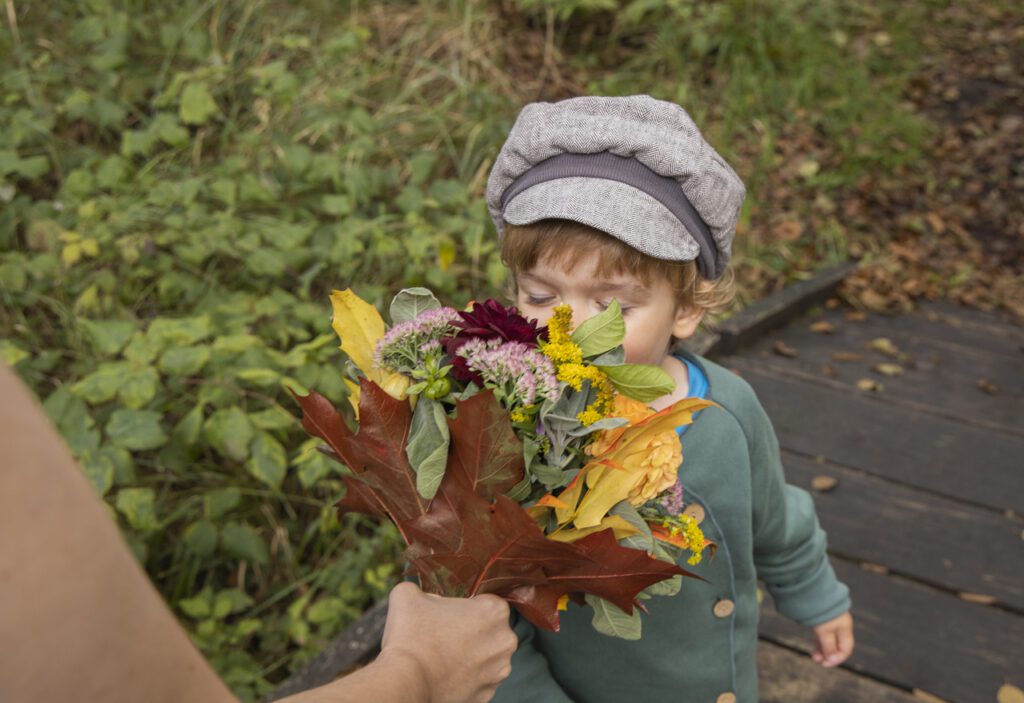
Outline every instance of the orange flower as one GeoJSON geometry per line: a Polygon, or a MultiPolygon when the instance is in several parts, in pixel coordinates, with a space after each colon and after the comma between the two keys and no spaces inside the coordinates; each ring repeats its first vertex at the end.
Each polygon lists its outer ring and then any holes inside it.
{"type": "Polygon", "coordinates": [[[620,395],[616,399],[616,408],[612,415],[630,418],[630,425],[602,432],[587,450],[594,458],[558,498],[569,507],[556,509],[559,523],[573,522],[576,528],[584,529],[598,525],[613,506],[624,499],[635,505],[643,504],[671,486],[676,481],[676,472],[682,459],[681,444],[675,430],[677,426],[691,423],[693,412],[716,404],[709,401],[693,398],[682,399],[669,407],[657,412],[620,395]],[[588,491],[583,493],[584,483],[588,491]]]}

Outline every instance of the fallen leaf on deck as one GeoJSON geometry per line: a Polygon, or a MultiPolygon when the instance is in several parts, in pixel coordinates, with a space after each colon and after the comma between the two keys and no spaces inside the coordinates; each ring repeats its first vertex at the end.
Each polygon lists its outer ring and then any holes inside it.
{"type": "Polygon", "coordinates": [[[869,392],[879,392],[883,390],[884,386],[873,379],[867,378],[863,378],[857,381],[857,386],[859,390],[869,392]]]}
{"type": "Polygon", "coordinates": [[[988,394],[993,395],[998,392],[998,387],[993,383],[986,378],[978,379],[977,386],[978,388],[988,394]]]}
{"type": "Polygon", "coordinates": [[[919,700],[925,701],[928,703],[948,703],[948,701],[928,692],[918,688],[914,688],[912,692],[913,697],[919,700]]]}
{"type": "Polygon", "coordinates": [[[831,353],[831,358],[836,361],[845,362],[858,362],[864,360],[864,355],[860,353],[839,351],[831,353]]]}
{"type": "Polygon", "coordinates": [[[900,365],[891,363],[882,363],[874,365],[873,370],[886,376],[898,376],[903,374],[904,370],[900,365]]]}
{"type": "Polygon", "coordinates": [[[825,375],[831,378],[834,378],[838,376],[838,371],[832,366],[827,364],[823,366],[822,370],[825,375]]]}
{"type": "Polygon", "coordinates": [[[1024,703],[1024,691],[1013,685],[1009,684],[1005,684],[997,691],[997,703],[1024,703]]]}
{"type": "Polygon", "coordinates": [[[835,331],[835,327],[830,322],[822,320],[814,323],[809,326],[809,328],[812,332],[826,334],[833,334],[835,331]]]}
{"type": "Polygon", "coordinates": [[[862,322],[867,320],[867,313],[860,311],[850,311],[845,314],[845,319],[849,321],[858,322],[862,322]]]}
{"type": "Polygon", "coordinates": [[[821,475],[812,477],[811,488],[819,492],[828,492],[834,489],[838,485],[838,480],[830,476],[821,475]]]}
{"type": "Polygon", "coordinates": [[[869,562],[861,562],[860,567],[864,570],[874,573],[884,575],[889,573],[889,569],[886,566],[869,562]]]}
{"type": "Polygon", "coordinates": [[[790,358],[797,357],[799,353],[797,349],[791,347],[781,340],[778,340],[773,346],[773,351],[779,355],[790,358]]]}
{"type": "Polygon", "coordinates": [[[889,298],[871,289],[866,289],[860,293],[860,300],[867,308],[875,312],[884,312],[888,310],[889,304],[889,298]]]}
{"type": "Polygon", "coordinates": [[[985,594],[969,592],[960,592],[958,595],[961,600],[986,605],[990,605],[996,602],[996,598],[993,596],[985,594]]]}
{"type": "Polygon", "coordinates": [[[874,339],[870,343],[870,348],[888,356],[896,357],[900,353],[898,348],[894,345],[890,339],[883,337],[874,339]]]}

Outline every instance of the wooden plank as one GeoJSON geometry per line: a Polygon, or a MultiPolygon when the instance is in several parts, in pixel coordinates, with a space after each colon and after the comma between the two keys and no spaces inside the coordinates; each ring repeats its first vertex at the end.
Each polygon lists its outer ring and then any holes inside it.
{"type": "Polygon", "coordinates": [[[747,307],[721,323],[716,330],[719,336],[716,344],[709,350],[708,354],[731,354],[752,343],[769,331],[787,323],[815,304],[827,298],[840,282],[856,268],[856,262],[848,262],[819,272],[809,279],[792,284],[747,307]]]}
{"type": "Polygon", "coordinates": [[[765,373],[738,356],[721,360],[726,367],[738,370],[753,387],[772,421],[782,446],[799,454],[825,457],[831,462],[859,469],[944,495],[1001,510],[1009,509],[1024,515],[1024,492],[1021,488],[1024,471],[1024,439],[977,428],[947,419],[913,412],[887,403],[884,398],[862,396],[765,373]]]}
{"type": "Polygon", "coordinates": [[[807,656],[763,640],[758,645],[759,690],[761,703],[797,703],[801,702],[832,703],[922,703],[908,693],[841,668],[825,669],[815,663],[807,656]]]}
{"type": "Polygon", "coordinates": [[[895,346],[910,359],[895,359],[870,348],[870,341],[886,335],[871,322],[849,322],[836,312],[809,316],[758,342],[744,356],[789,372],[840,385],[855,391],[859,379],[872,378],[883,385],[883,394],[888,398],[915,403],[952,417],[962,417],[1024,435],[1024,353],[1018,361],[977,349],[969,356],[937,344],[932,340],[900,331],[886,333],[895,346]],[[900,376],[887,376],[873,369],[879,363],[896,363],[904,370],[900,376]],[[772,350],[779,340],[799,354],[795,357],[784,357],[772,350]],[[835,331],[831,334],[814,333],[809,326],[821,322],[829,322],[835,331]],[[833,358],[833,352],[862,354],[862,361],[844,361],[833,358]],[[994,385],[990,394],[978,386],[981,378],[994,385]]]}
{"type": "MultiPolygon", "coordinates": [[[[1024,681],[1024,617],[959,599],[954,596],[911,582],[866,571],[844,562],[834,562],[837,574],[850,587],[853,599],[856,647],[853,655],[844,666],[856,672],[912,690],[920,689],[944,699],[964,703],[992,703],[1000,686],[1007,682],[1020,687],[1024,681]]],[[[761,630],[762,637],[808,653],[813,639],[810,631],[778,615],[773,608],[763,607],[761,630]]]]}
{"type": "Polygon", "coordinates": [[[965,592],[993,597],[1001,604],[1024,611],[1024,520],[921,492],[852,470],[832,465],[822,465],[787,452],[783,457],[788,482],[806,488],[813,496],[819,518],[828,535],[829,549],[846,559],[871,562],[955,592],[965,592]],[[838,480],[834,488],[826,492],[812,490],[811,483],[815,476],[826,476],[838,480]]]}
{"type": "Polygon", "coordinates": [[[886,336],[901,332],[927,338],[956,350],[984,349],[989,352],[1015,359],[1024,354],[1024,329],[1008,322],[997,322],[990,319],[978,318],[973,311],[937,304],[927,304],[921,311],[897,316],[875,315],[871,317],[872,324],[878,326],[886,336]]]}

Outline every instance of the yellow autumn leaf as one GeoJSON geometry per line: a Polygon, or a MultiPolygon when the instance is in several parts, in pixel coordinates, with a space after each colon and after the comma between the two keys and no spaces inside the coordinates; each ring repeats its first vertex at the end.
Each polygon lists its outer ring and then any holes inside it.
{"type": "MultiPolygon", "coordinates": [[[[384,336],[386,329],[384,321],[374,306],[362,300],[350,288],[342,291],[334,290],[331,295],[332,311],[332,327],[341,340],[340,349],[345,352],[366,378],[376,383],[391,396],[397,399],[404,399],[410,382],[408,378],[401,374],[376,368],[373,363],[373,357],[376,344],[384,336]]],[[[350,401],[357,407],[359,393],[350,396],[350,401]]]]}
{"type": "Polygon", "coordinates": [[[547,536],[550,540],[562,542],[574,542],[593,533],[606,529],[612,529],[616,540],[620,540],[638,533],[639,529],[620,516],[614,515],[605,517],[598,525],[581,529],[574,528],[560,529],[547,536]]]}
{"type": "Polygon", "coordinates": [[[997,692],[997,703],[1024,703],[1024,691],[1017,687],[1011,684],[1003,684],[997,692]]]}

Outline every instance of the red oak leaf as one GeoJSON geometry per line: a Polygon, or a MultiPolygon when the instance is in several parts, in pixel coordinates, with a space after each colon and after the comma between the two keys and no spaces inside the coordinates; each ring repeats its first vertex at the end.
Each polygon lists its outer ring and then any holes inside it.
{"type": "Polygon", "coordinates": [[[539,627],[558,630],[557,600],[564,594],[593,593],[631,613],[637,594],[648,586],[677,574],[693,576],[679,567],[654,558],[643,551],[620,546],[609,529],[571,543],[551,541],[523,508],[503,494],[523,479],[522,446],[512,430],[508,414],[488,390],[456,403],[456,416],[448,419],[451,440],[447,469],[434,499],[427,503],[415,489],[415,475],[404,453],[412,417],[407,402],[394,400],[371,381],[363,379],[359,406],[360,428],[354,435],[328,401],[314,392],[297,399],[303,409],[303,428],[327,442],[331,455],[349,465],[354,475],[344,477],[348,492],[340,507],[392,519],[408,544],[406,555],[427,591],[449,595],[497,594],[508,599],[524,616],[539,627]]]}

